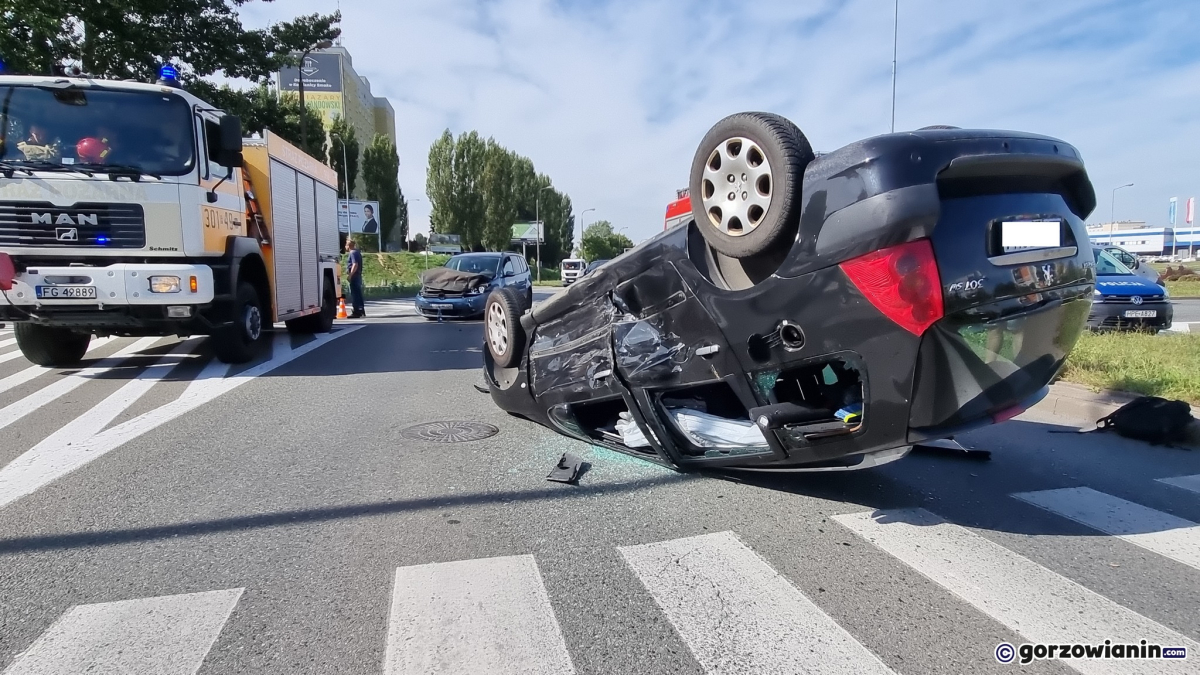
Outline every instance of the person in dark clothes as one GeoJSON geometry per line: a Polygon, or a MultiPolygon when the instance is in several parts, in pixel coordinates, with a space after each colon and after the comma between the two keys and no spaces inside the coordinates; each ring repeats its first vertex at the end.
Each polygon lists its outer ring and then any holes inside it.
{"type": "Polygon", "coordinates": [[[348,254],[347,263],[347,273],[351,293],[352,311],[348,318],[360,318],[365,317],[365,306],[362,273],[362,267],[363,261],[361,253],[358,249],[355,240],[347,238],[346,249],[348,254]]]}

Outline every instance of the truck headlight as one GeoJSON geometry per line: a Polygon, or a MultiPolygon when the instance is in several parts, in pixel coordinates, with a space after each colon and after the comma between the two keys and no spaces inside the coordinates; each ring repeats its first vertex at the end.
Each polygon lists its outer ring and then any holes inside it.
{"type": "Polygon", "coordinates": [[[180,277],[176,276],[152,276],[148,279],[151,293],[176,293],[180,292],[180,277]]]}

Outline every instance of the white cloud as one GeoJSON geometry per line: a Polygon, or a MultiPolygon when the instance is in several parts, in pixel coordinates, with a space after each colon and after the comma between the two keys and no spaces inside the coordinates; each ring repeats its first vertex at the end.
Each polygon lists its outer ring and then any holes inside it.
{"type": "MultiPolygon", "coordinates": [[[[448,126],[454,133],[474,129],[529,157],[571,197],[578,212],[595,206],[588,219],[607,218],[639,239],[660,229],[665,206],[685,183],[696,141],[722,116],[743,110],[767,110],[787,115],[803,129],[817,149],[828,150],[889,130],[893,4],[884,0],[624,0],[440,0],[436,2],[344,0],[344,42],[358,70],[396,107],[402,186],[411,199],[415,230],[426,228],[429,206],[424,195],[425,160],[430,143],[448,126]]],[[[1092,220],[1107,220],[1113,185],[1136,183],[1118,196],[1117,216],[1165,225],[1168,197],[1200,194],[1200,39],[1192,29],[1200,18],[1200,5],[1171,1],[1012,0],[1004,3],[901,0],[896,128],[902,130],[936,123],[1024,130],[1060,137],[1078,147],[1086,159],[1100,202],[1092,220]]],[[[329,0],[245,4],[241,13],[248,24],[261,25],[303,13],[332,11],[329,0]]]]}

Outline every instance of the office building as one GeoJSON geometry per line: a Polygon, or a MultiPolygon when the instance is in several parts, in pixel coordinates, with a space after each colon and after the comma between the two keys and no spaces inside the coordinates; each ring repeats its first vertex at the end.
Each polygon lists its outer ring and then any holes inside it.
{"type": "Polygon", "coordinates": [[[387,135],[395,144],[396,138],[394,109],[386,98],[373,96],[369,81],[354,70],[352,57],[344,47],[335,46],[328,49],[311,52],[298,68],[286,68],[276,75],[277,90],[285,92],[299,92],[299,75],[303,73],[306,105],[320,112],[327,128],[339,117],[344,116],[354,130],[361,149],[365,149],[377,133],[387,135]]]}

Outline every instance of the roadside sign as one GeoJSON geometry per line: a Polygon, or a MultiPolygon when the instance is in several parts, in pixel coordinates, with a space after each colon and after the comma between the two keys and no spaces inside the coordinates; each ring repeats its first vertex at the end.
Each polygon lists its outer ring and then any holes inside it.
{"type": "Polygon", "coordinates": [[[544,242],[544,230],[543,223],[534,221],[536,222],[527,222],[515,223],[512,227],[512,243],[527,243],[544,242]]]}
{"type": "Polygon", "coordinates": [[[461,236],[456,234],[449,234],[431,233],[428,239],[429,251],[435,253],[447,253],[452,254],[462,252],[461,240],[461,236]]]}

